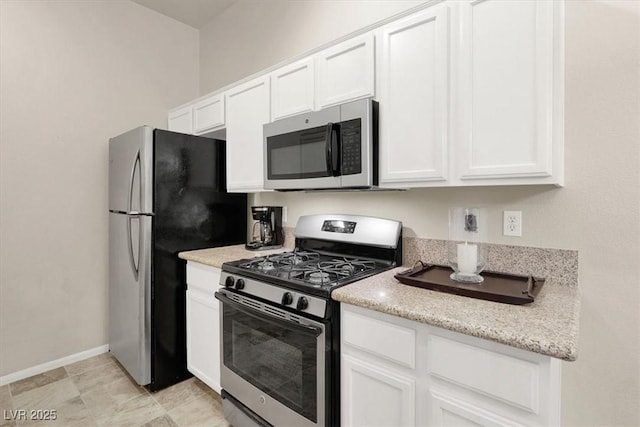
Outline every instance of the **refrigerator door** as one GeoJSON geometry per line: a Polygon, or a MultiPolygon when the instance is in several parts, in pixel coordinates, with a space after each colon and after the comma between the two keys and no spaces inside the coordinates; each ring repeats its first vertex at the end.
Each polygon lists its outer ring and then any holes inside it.
{"type": "Polygon", "coordinates": [[[151,359],[150,355],[151,331],[151,248],[152,216],[131,215],[109,212],[109,335],[110,351],[125,368],[138,384],[143,385],[149,384],[151,380],[151,359]]]}
{"type": "Polygon", "coordinates": [[[153,298],[151,311],[152,331],[151,345],[152,369],[152,382],[148,388],[153,391],[166,387],[190,376],[186,366],[186,262],[177,256],[182,251],[243,243],[246,242],[247,194],[227,194],[225,187],[225,142],[216,140],[155,129],[154,134],[154,161],[153,274],[153,298]]]}
{"type": "Polygon", "coordinates": [[[147,126],[142,126],[111,139],[109,143],[109,210],[112,212],[149,214],[153,212],[153,190],[152,186],[153,172],[153,129],[147,126]]]}

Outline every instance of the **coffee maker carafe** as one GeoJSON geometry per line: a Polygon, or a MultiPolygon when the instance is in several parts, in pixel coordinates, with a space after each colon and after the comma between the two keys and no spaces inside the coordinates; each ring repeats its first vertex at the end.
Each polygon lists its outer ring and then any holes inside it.
{"type": "Polygon", "coordinates": [[[259,250],[274,249],[282,247],[284,240],[284,236],[282,228],[282,207],[270,206],[251,206],[252,217],[256,222],[253,224],[251,241],[246,244],[246,248],[250,250],[259,250]]]}

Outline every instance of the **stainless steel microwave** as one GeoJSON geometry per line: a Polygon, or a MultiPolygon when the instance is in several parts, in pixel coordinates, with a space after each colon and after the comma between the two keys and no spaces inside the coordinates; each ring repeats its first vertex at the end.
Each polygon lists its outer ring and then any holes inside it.
{"type": "Polygon", "coordinates": [[[289,190],[339,189],[351,188],[356,189],[368,189],[378,185],[378,103],[368,98],[286,118],[264,125],[264,162],[265,188],[284,191],[289,190]]]}

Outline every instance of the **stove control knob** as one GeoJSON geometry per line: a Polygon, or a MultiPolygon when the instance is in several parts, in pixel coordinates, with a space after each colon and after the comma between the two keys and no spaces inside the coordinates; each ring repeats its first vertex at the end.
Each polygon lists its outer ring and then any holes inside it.
{"type": "Polygon", "coordinates": [[[228,276],[225,281],[225,287],[230,288],[232,288],[234,285],[235,281],[234,277],[230,276],[228,276]]]}
{"type": "Polygon", "coordinates": [[[297,309],[300,310],[306,310],[304,309],[308,308],[308,301],[306,297],[302,296],[303,297],[299,297],[297,303],[297,309]]]}
{"type": "Polygon", "coordinates": [[[282,305],[289,305],[293,303],[293,295],[289,292],[285,292],[282,297],[282,302],[281,300],[282,305]]]}
{"type": "Polygon", "coordinates": [[[243,279],[239,279],[236,281],[235,288],[236,289],[240,290],[243,289],[245,286],[245,281],[243,279]]]}

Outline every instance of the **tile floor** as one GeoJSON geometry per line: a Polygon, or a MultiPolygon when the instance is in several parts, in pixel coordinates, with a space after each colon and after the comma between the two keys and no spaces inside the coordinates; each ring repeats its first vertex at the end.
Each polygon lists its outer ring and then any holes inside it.
{"type": "Polygon", "coordinates": [[[0,387],[0,427],[31,425],[54,426],[96,426],[195,427],[199,426],[230,427],[222,415],[220,396],[195,377],[168,388],[152,393],[137,385],[110,354],[106,353],[0,387]],[[56,421],[30,420],[31,410],[56,410],[56,421]]]}

